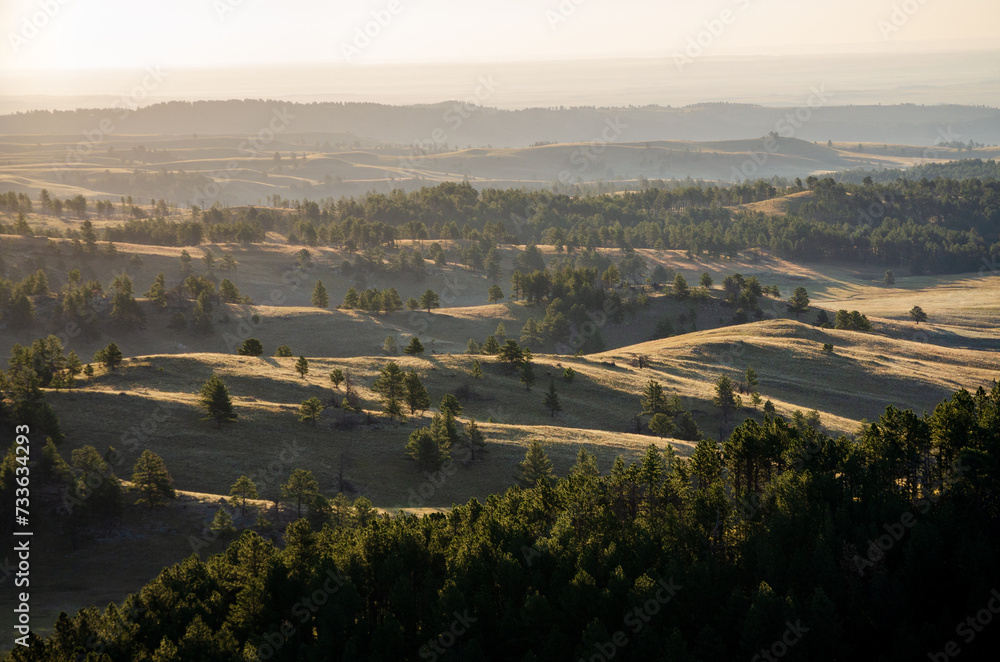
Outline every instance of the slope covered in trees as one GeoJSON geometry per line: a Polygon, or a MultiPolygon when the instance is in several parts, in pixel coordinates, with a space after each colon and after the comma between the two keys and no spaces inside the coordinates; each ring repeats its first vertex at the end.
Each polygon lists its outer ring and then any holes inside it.
{"type": "MultiPolygon", "coordinates": [[[[651,448],[640,464],[617,463],[607,476],[596,476],[585,453],[569,476],[457,507],[447,514],[377,519],[366,526],[313,529],[303,519],[288,526],[283,550],[247,532],[224,553],[203,562],[193,557],[167,570],[122,604],[61,617],[52,635],[15,651],[11,659],[61,662],[90,652],[104,659],[318,660],[323,659],[505,659],[728,660],[770,655],[790,659],[922,659],[955,639],[956,628],[988,605],[998,579],[1000,495],[1000,385],[988,390],[958,391],[924,417],[892,407],[862,430],[856,442],[790,426],[779,419],[743,423],[721,447],[703,439],[688,460],[651,448]]],[[[994,649],[997,633],[978,627],[960,646],[972,659],[994,649]]]]}
{"type": "MultiPolygon", "coordinates": [[[[977,270],[984,260],[1000,257],[1000,182],[987,179],[897,179],[888,183],[846,184],[810,176],[805,185],[812,195],[790,214],[778,216],[728,207],[766,200],[805,189],[800,183],[779,190],[766,180],[721,187],[650,188],[621,195],[571,195],[511,189],[477,190],[467,183],[449,183],[408,193],[400,191],[320,201],[280,201],[282,208],[260,209],[253,207],[196,209],[189,220],[168,220],[160,215],[148,220],[136,219],[104,229],[104,240],[167,245],[197,245],[205,241],[263,242],[268,231],[282,232],[291,244],[341,246],[353,251],[374,251],[395,246],[397,240],[443,239],[468,241],[466,264],[478,271],[492,246],[541,243],[572,249],[602,247],[676,249],[707,256],[730,255],[752,249],[764,249],[786,258],[804,260],[846,260],[852,263],[907,267],[915,273],[953,273],[977,270]]],[[[14,214],[24,205],[9,194],[0,200],[14,214]]],[[[21,232],[16,225],[0,225],[0,232],[21,232]]],[[[68,230],[67,238],[82,238],[76,230],[68,230]]]]}

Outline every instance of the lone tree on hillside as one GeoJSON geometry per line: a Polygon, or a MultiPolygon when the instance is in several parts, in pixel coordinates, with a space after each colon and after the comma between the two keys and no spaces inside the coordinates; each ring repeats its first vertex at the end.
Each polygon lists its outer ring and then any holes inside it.
{"type": "Polygon", "coordinates": [[[100,363],[112,371],[123,361],[123,354],[116,344],[112,342],[103,349],[95,353],[94,357],[94,361],[100,363]]]}
{"type": "Polygon", "coordinates": [[[312,293],[311,301],[314,306],[325,309],[329,304],[329,297],[327,291],[322,282],[323,281],[318,280],[312,293]]]}
{"type": "Polygon", "coordinates": [[[299,420],[310,424],[315,425],[321,414],[324,408],[323,403],[316,397],[312,397],[303,401],[300,406],[299,415],[299,420]]]}
{"type": "Polygon", "coordinates": [[[408,355],[418,355],[423,354],[425,349],[417,336],[414,336],[404,349],[404,353],[408,355]]]}
{"type": "Polygon", "coordinates": [[[796,317],[809,309],[810,300],[806,289],[800,286],[794,290],[793,294],[787,305],[789,311],[795,313],[796,317]]]}
{"type": "Polygon", "coordinates": [[[440,307],[440,299],[438,294],[429,289],[428,289],[420,296],[420,302],[421,308],[425,308],[429,314],[433,308],[434,309],[440,307]]]}
{"type": "Polygon", "coordinates": [[[550,380],[550,386],[544,398],[544,405],[550,409],[550,417],[554,417],[556,412],[562,410],[558,395],[553,381],[550,380]]]}
{"type": "Polygon", "coordinates": [[[530,391],[536,380],[533,367],[530,361],[526,361],[521,365],[520,372],[520,381],[526,385],[526,390],[530,391]]]}
{"type": "Polygon", "coordinates": [[[240,355],[257,357],[262,355],[264,350],[262,344],[259,339],[253,338],[247,338],[243,343],[240,348],[237,349],[237,353],[240,355]]]}
{"type": "Polygon", "coordinates": [[[752,367],[748,366],[745,375],[747,390],[752,394],[759,393],[759,380],[756,372],[752,367]]]}
{"type": "Polygon", "coordinates": [[[218,429],[222,427],[222,422],[231,422],[237,420],[227,388],[223,382],[218,376],[213,374],[202,387],[199,405],[205,410],[206,415],[202,420],[216,420],[218,429]]]}
{"type": "Polygon", "coordinates": [[[301,518],[301,505],[303,501],[309,502],[319,494],[319,489],[317,481],[311,471],[304,469],[295,469],[286,481],[281,487],[282,496],[287,498],[291,497],[296,499],[297,507],[297,518],[301,518]]]}
{"type": "Polygon", "coordinates": [[[504,295],[501,287],[497,284],[493,284],[488,291],[488,298],[489,302],[494,304],[503,299],[504,295]]]}
{"type": "Polygon", "coordinates": [[[674,280],[673,289],[673,295],[679,299],[685,299],[689,293],[689,287],[687,281],[681,273],[677,273],[674,280]]]}
{"type": "Polygon", "coordinates": [[[166,500],[175,498],[176,494],[172,486],[172,480],[161,457],[147,449],[142,453],[134,466],[131,481],[134,487],[140,494],[140,498],[136,501],[136,505],[146,505],[150,508],[165,504],[166,500]]]}
{"type": "Polygon", "coordinates": [[[466,433],[461,441],[464,447],[468,450],[470,457],[470,462],[476,461],[476,452],[486,453],[486,448],[485,437],[479,428],[474,418],[472,418],[467,426],[466,433]]]}
{"type": "Polygon", "coordinates": [[[883,281],[884,285],[888,287],[895,285],[896,279],[893,271],[889,270],[885,272],[883,281]]]}
{"type": "Polygon", "coordinates": [[[909,312],[912,319],[918,324],[921,322],[926,322],[928,318],[927,314],[923,310],[919,305],[915,305],[909,312]]]}
{"type": "Polygon", "coordinates": [[[246,512],[246,503],[247,499],[258,499],[258,492],[255,483],[245,475],[241,475],[232,486],[228,496],[241,499],[241,516],[245,516],[246,512]]]}
{"type": "Polygon", "coordinates": [[[540,481],[551,482],[554,477],[552,463],[538,440],[533,440],[526,453],[525,458],[518,466],[522,473],[520,481],[527,486],[534,486],[540,481]]]}
{"type": "Polygon", "coordinates": [[[293,355],[291,350],[289,346],[285,345],[280,345],[276,350],[275,357],[284,358],[289,358],[293,355]]]}
{"type": "Polygon", "coordinates": [[[304,379],[309,370],[308,362],[304,356],[300,356],[297,361],[295,365],[295,369],[298,374],[300,374],[300,377],[304,379]]]}
{"type": "Polygon", "coordinates": [[[345,381],[345,376],[343,370],[339,368],[334,368],[336,369],[332,370],[329,376],[334,388],[339,389],[340,384],[345,381]]]}

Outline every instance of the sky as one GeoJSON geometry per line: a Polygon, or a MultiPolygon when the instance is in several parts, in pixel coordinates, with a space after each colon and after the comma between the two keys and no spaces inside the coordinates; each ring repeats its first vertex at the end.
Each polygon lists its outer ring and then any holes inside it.
{"type": "MultiPolygon", "coordinates": [[[[231,68],[245,77],[256,68],[307,65],[340,66],[353,91],[385,98],[419,79],[424,70],[431,79],[433,67],[412,69],[413,65],[458,66],[478,63],[644,59],[661,59],[681,73],[697,59],[814,54],[837,55],[868,53],[894,55],[983,50],[985,61],[977,61],[986,79],[1000,80],[1000,40],[996,36],[1000,7],[998,0],[698,0],[384,0],[3,0],[0,15],[0,97],[119,94],[133,87],[145,71],[169,71],[176,75],[158,93],[203,98],[214,82],[197,82],[196,72],[231,68]],[[396,80],[386,78],[379,89],[365,85],[365,69],[407,64],[412,68],[396,80]],[[131,72],[117,78],[107,72],[131,72]]],[[[254,87],[251,83],[235,84],[232,94],[268,94],[271,84],[254,87]]],[[[425,98],[463,88],[453,84],[426,89],[425,98]]],[[[309,79],[303,75],[295,92],[308,91],[309,79]]],[[[323,91],[346,94],[349,90],[333,86],[323,91]]],[[[859,84],[867,72],[858,69],[859,84]]]]}
{"type": "Polygon", "coordinates": [[[8,70],[136,68],[154,64],[167,68],[292,63],[355,63],[506,61],[546,59],[673,56],[700,38],[717,55],[874,52],[999,46],[1000,3],[995,0],[718,0],[699,2],[668,0],[238,0],[5,0],[0,11],[0,31],[6,43],[0,50],[0,67],[8,70]]]}

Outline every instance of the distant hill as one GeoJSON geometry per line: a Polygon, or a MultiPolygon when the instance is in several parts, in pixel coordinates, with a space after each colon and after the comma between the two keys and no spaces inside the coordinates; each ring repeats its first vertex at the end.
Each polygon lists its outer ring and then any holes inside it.
{"type": "Polygon", "coordinates": [[[290,103],[265,99],[160,103],[129,112],[119,109],[84,109],[72,111],[37,111],[0,116],[0,134],[75,134],[102,131],[106,134],[265,134],[269,129],[300,133],[346,134],[360,146],[364,139],[401,145],[525,147],[536,142],[575,142],[608,139],[615,142],[661,140],[730,140],[765,135],[772,131],[810,141],[837,141],[931,145],[942,141],[971,140],[986,144],[1000,144],[1000,109],[957,105],[914,105],[824,106],[817,99],[815,108],[769,107],[747,104],[713,103],[684,106],[538,108],[503,110],[453,101],[429,105],[394,106],[370,103],[290,103]]]}

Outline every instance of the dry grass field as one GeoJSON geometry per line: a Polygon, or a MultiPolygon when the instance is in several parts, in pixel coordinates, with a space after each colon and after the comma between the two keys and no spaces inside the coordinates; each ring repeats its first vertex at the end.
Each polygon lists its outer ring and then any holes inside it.
{"type": "MultiPolygon", "coordinates": [[[[263,498],[273,498],[293,468],[310,468],[327,497],[342,489],[351,497],[366,496],[382,511],[429,512],[504,490],[517,482],[517,466],[531,440],[541,439],[558,475],[568,472],[581,445],[598,456],[600,469],[608,471],[617,456],[637,460],[651,442],[689,455],[691,443],[654,437],[635,427],[642,389],[651,378],[678,395],[705,434],[715,437],[745,418],[763,415],[748,405],[722,430],[712,398],[714,381],[723,373],[738,380],[749,365],[759,374],[761,393],[784,415],[817,409],[825,432],[850,435],[891,403],[926,412],[955,389],[986,386],[1000,374],[1000,281],[995,270],[952,276],[897,277],[894,287],[883,287],[881,271],[834,264],[796,264],[770,256],[709,260],[674,251],[639,250],[650,268],[658,264],[683,273],[692,284],[707,271],[717,284],[736,271],[781,288],[782,300],[765,299],[765,320],[727,327],[733,311],[713,299],[706,303],[680,302],[656,293],[636,318],[600,328],[606,351],[584,356],[535,353],[536,386],[530,391],[492,357],[464,355],[467,339],[483,340],[503,321],[509,337],[518,337],[526,319],[544,317],[544,306],[486,302],[487,278],[451,261],[441,269],[427,262],[428,276],[420,283],[385,275],[365,286],[396,286],[404,300],[432,287],[442,295],[442,309],[377,315],[309,306],[314,281],[323,280],[334,306],[354,282],[339,273],[346,251],[311,247],[312,266],[298,270],[295,246],[268,244],[249,248],[236,245],[210,246],[214,254],[232,253],[240,263],[236,272],[221,272],[256,302],[251,307],[221,306],[215,312],[215,333],[203,335],[166,329],[167,314],[147,308],[147,327],[125,336],[106,330],[99,338],[71,334],[65,341],[86,360],[112,339],[122,347],[127,359],[116,371],[99,370],[72,389],[46,392],[68,438],[60,450],[65,457],[84,444],[117,448],[125,459],[115,471],[126,480],[139,453],[148,448],[163,457],[182,496],[165,508],[150,512],[130,506],[119,527],[69,540],[57,519],[38,530],[39,565],[48,569],[34,611],[37,623],[53,622],[59,611],[116,600],[148,581],[164,565],[186,557],[235,479],[244,474],[255,478],[263,498]],[[471,465],[456,464],[446,475],[427,475],[402,453],[409,433],[426,424],[444,393],[462,393],[463,422],[474,416],[488,440],[489,454],[471,465]],[[431,393],[432,410],[398,422],[385,419],[370,385],[389,359],[417,372],[431,393]],[[215,372],[227,383],[240,419],[220,430],[203,419],[196,402],[201,385],[215,372]],[[334,367],[348,372],[371,419],[349,429],[341,427],[343,387],[335,390],[327,376],[334,367]],[[859,309],[874,323],[873,334],[823,329],[811,325],[818,310],[859,309]],[[422,357],[387,357],[380,351],[386,335],[395,337],[400,347],[416,334],[428,350],[422,357]],[[782,303],[798,285],[808,288],[814,310],[795,320],[782,303]],[[314,395],[329,405],[315,427],[297,421],[298,404],[314,395]],[[293,370],[294,359],[271,357],[279,343],[308,358],[310,371],[304,380],[293,370]],[[259,358],[236,356],[233,349],[250,335],[263,341],[266,354],[259,358]],[[541,401],[551,379],[556,384],[563,410],[553,418],[541,401]],[[657,321],[669,317],[681,334],[651,342],[657,321]],[[930,320],[917,326],[907,314],[914,304],[922,306],[930,320]],[[485,376],[476,380],[469,375],[475,357],[481,362],[485,376]],[[696,332],[677,318],[697,312],[696,332]],[[641,371],[632,361],[641,353],[650,359],[641,371]],[[561,378],[568,365],[577,372],[572,383],[561,378]],[[832,355],[822,352],[824,342],[835,346],[832,355]]],[[[166,272],[168,287],[180,281],[180,249],[120,244],[121,258],[74,258],[68,241],[5,236],[0,239],[0,252],[9,276],[18,277],[44,267],[55,291],[74,266],[107,284],[115,273],[130,273],[141,295],[158,272],[166,272]]],[[[54,300],[38,303],[39,323],[23,332],[0,331],[0,352],[58,329],[47,323],[54,300]]],[[[224,540],[196,546],[202,555],[222,550],[224,540]]],[[[204,274],[200,247],[191,249],[195,274],[204,274]]],[[[503,267],[509,274],[515,249],[505,247],[503,267]]],[[[557,257],[553,249],[541,247],[548,260],[557,257]]]]}

